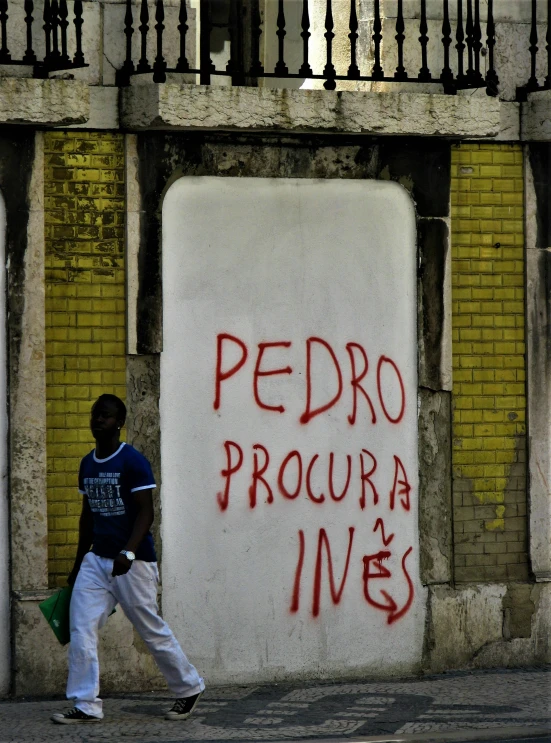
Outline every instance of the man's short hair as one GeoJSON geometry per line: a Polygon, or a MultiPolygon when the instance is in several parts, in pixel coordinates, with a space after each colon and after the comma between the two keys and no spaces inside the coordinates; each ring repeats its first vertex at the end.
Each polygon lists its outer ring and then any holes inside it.
{"type": "Polygon", "coordinates": [[[92,410],[99,404],[102,402],[106,402],[111,403],[115,405],[117,409],[117,415],[118,419],[124,423],[126,419],[127,411],[126,407],[123,401],[117,396],[109,393],[105,393],[100,396],[92,406],[92,410]]]}

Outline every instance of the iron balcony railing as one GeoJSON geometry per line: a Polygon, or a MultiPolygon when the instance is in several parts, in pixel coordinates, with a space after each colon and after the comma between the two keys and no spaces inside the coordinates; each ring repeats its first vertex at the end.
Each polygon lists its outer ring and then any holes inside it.
{"type": "Polygon", "coordinates": [[[195,41],[197,28],[190,29],[189,12],[185,0],[180,1],[178,18],[179,56],[169,65],[165,57],[165,2],[157,0],[151,8],[147,0],[126,0],[125,20],[126,58],[117,78],[119,85],[128,85],[133,75],[152,74],[154,82],[164,83],[168,72],[196,74],[201,84],[210,84],[213,75],[230,77],[232,85],[257,85],[260,78],[320,80],[327,90],[335,90],[338,81],[357,81],[395,83],[439,83],[449,95],[466,88],[486,88],[488,95],[497,96],[499,79],[494,66],[495,30],[492,0],[485,0],[485,23],[482,19],[480,0],[455,0],[454,7],[457,11],[452,20],[449,0],[442,0],[442,20],[438,24],[439,50],[432,70],[429,66],[429,26],[426,0],[419,0],[418,24],[412,34],[410,20],[404,19],[403,0],[396,0],[396,17],[390,22],[383,14],[382,0],[373,0],[372,33],[367,40],[368,50],[360,48],[358,0],[346,0],[348,21],[345,32],[348,57],[346,66],[335,65],[334,52],[336,41],[342,49],[344,38],[337,38],[333,0],[319,0],[324,9],[323,48],[324,63],[316,70],[312,67],[311,51],[312,37],[311,18],[312,0],[271,0],[277,7],[277,16],[272,29],[265,29],[257,0],[201,0],[193,23],[198,24],[199,54],[189,59],[190,36],[195,41]],[[291,3],[301,2],[300,35],[302,42],[301,59],[294,69],[286,57],[288,26],[287,14],[291,3]],[[227,64],[217,67],[212,58],[212,33],[218,29],[226,29],[229,43],[227,64]],[[265,46],[272,44],[277,59],[271,68],[265,67],[261,56],[261,37],[265,46]],[[415,45],[419,67],[415,70],[405,69],[406,45],[411,59],[411,44],[415,45]],[[139,60],[133,57],[133,47],[140,47],[139,60]],[[225,17],[220,19],[220,7],[225,7],[225,17]],[[133,42],[134,33],[138,35],[139,43],[133,42]],[[151,31],[155,42],[147,41],[151,31]],[[152,45],[155,55],[148,55],[152,45]]]}
{"type": "Polygon", "coordinates": [[[517,89],[517,100],[526,100],[528,93],[543,90],[551,90],[551,0],[531,0],[531,24],[529,41],[530,67],[530,76],[526,85],[517,89]],[[545,73],[540,72],[542,55],[539,45],[544,37],[546,42],[545,67],[545,73]],[[544,12],[546,16],[546,33],[538,33],[538,19],[544,12]]]}
{"type": "Polygon", "coordinates": [[[73,0],[73,13],[70,19],[67,0],[43,0],[42,19],[35,19],[35,3],[31,0],[8,3],[8,0],[0,0],[0,65],[22,65],[33,66],[33,77],[44,78],[51,72],[87,67],[82,49],[83,5],[81,0],[73,0]],[[16,6],[22,6],[24,16],[23,21],[25,48],[20,50],[21,56],[15,57],[10,48],[18,35],[13,33],[14,21],[9,17],[17,10],[16,6]],[[70,48],[75,51],[70,55],[70,48]]]}

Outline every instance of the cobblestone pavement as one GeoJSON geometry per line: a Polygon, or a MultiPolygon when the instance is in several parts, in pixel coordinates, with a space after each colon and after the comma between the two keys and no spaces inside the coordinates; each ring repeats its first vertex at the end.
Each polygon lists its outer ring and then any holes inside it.
{"type": "Polygon", "coordinates": [[[184,741],[289,741],[301,739],[364,739],[369,736],[392,736],[425,733],[446,733],[457,740],[457,731],[479,731],[517,729],[526,728],[526,736],[547,729],[551,732],[551,668],[542,669],[466,672],[395,681],[374,681],[347,683],[310,683],[286,685],[223,687],[208,689],[192,717],[186,722],[167,722],[162,715],[172,705],[168,694],[156,693],[108,697],[104,704],[105,719],[96,725],[62,726],[50,723],[49,714],[68,708],[67,700],[21,700],[0,702],[0,743],[119,743],[178,743],[184,741]]]}

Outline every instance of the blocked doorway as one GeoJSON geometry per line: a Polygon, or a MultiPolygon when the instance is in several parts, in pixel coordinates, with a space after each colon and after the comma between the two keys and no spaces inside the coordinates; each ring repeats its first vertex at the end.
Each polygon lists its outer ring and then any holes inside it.
{"type": "Polygon", "coordinates": [[[161,358],[163,612],[210,682],[251,681],[341,673],[410,672],[420,665],[424,625],[424,592],[419,579],[417,412],[416,242],[414,205],[403,188],[393,183],[304,179],[185,177],[173,183],[163,202],[163,352],[161,358]]]}

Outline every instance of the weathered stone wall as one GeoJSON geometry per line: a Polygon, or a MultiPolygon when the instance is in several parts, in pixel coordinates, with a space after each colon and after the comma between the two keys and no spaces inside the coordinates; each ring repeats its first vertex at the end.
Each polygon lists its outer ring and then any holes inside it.
{"type": "MultiPolygon", "coordinates": [[[[7,407],[9,416],[7,443],[9,452],[7,482],[10,520],[9,535],[4,554],[9,556],[11,571],[8,585],[11,590],[25,593],[33,588],[46,586],[47,538],[45,483],[45,424],[44,391],[45,383],[44,350],[43,217],[43,160],[42,135],[27,131],[6,129],[0,139],[0,184],[6,212],[6,230],[5,241],[7,336],[6,348],[8,383],[7,407]],[[14,172],[21,176],[14,180],[14,172]]],[[[13,634],[16,624],[11,615],[3,627],[3,647],[8,649],[8,663],[12,661],[13,634]]],[[[13,687],[13,673],[3,677],[3,692],[13,687]]],[[[13,593],[8,593],[10,608],[14,606],[13,593]]],[[[18,651],[15,647],[15,665],[18,651]]]]}
{"type": "Polygon", "coordinates": [[[530,549],[532,568],[537,581],[551,581],[551,511],[550,504],[551,460],[549,437],[551,423],[551,223],[549,214],[551,173],[551,144],[535,143],[525,147],[526,194],[525,199],[527,299],[526,316],[528,412],[529,428],[528,433],[529,477],[530,549]]]}
{"type": "Polygon", "coordinates": [[[451,136],[476,138],[498,136],[501,127],[500,104],[494,99],[467,99],[451,96],[406,93],[394,94],[351,92],[270,90],[239,87],[224,89],[213,86],[167,85],[134,85],[123,89],[121,99],[121,123],[130,130],[189,130],[254,131],[263,132],[282,131],[312,133],[325,132],[391,135],[451,136]]]}
{"type": "Polygon", "coordinates": [[[450,393],[451,388],[449,262],[449,222],[450,144],[421,140],[377,140],[365,137],[349,142],[328,138],[298,138],[284,142],[276,137],[213,135],[204,134],[182,135],[138,134],[135,156],[140,195],[132,205],[137,222],[131,234],[134,247],[137,230],[141,236],[137,258],[138,277],[131,280],[135,301],[131,300],[129,318],[135,316],[135,327],[129,327],[128,334],[137,340],[132,352],[145,355],[129,362],[129,381],[137,411],[136,418],[143,432],[136,431],[145,453],[154,461],[158,461],[160,448],[156,425],[159,373],[156,359],[162,348],[162,332],[160,262],[160,207],[163,195],[174,179],[187,175],[259,176],[391,179],[400,182],[411,194],[417,209],[420,267],[418,281],[419,302],[418,308],[419,347],[422,351],[419,362],[420,404],[420,520],[422,581],[426,584],[448,583],[452,574],[451,556],[450,393]]]}
{"type": "MultiPolygon", "coordinates": [[[[11,681],[11,644],[10,639],[11,617],[10,585],[9,504],[7,448],[8,422],[7,396],[6,321],[6,309],[5,304],[0,307],[0,348],[2,348],[2,366],[0,370],[0,399],[6,401],[0,410],[0,570],[0,626],[4,628],[4,632],[0,636],[0,697],[8,692],[11,681]]],[[[0,190],[0,260],[5,267],[6,212],[3,198],[0,190]]],[[[5,295],[6,285],[5,268],[0,275],[0,296],[5,295]]]]}
{"type": "MultiPolygon", "coordinates": [[[[143,389],[150,401],[143,423],[144,429],[154,431],[158,388],[155,358],[161,350],[160,216],[163,195],[174,179],[185,175],[222,174],[232,177],[273,174],[300,177],[379,177],[395,179],[410,189],[417,207],[419,236],[419,366],[420,518],[422,579],[429,588],[424,664],[433,670],[478,666],[547,662],[549,655],[548,589],[527,582],[514,585],[498,581],[485,586],[481,581],[493,579],[474,563],[468,578],[473,586],[453,588],[458,572],[452,558],[451,433],[451,297],[445,292],[451,269],[451,252],[447,250],[449,223],[449,190],[434,186],[450,173],[449,145],[426,140],[374,140],[367,138],[347,143],[334,139],[306,137],[282,143],[277,137],[196,134],[138,134],[136,157],[142,199],[132,207],[139,213],[139,274],[136,289],[136,350],[146,355],[136,365],[137,389],[143,389]],[[462,629],[450,634],[450,625],[462,629]]],[[[527,577],[526,541],[522,553],[507,548],[508,541],[514,547],[525,538],[526,528],[517,525],[527,495],[519,484],[514,513],[507,514],[516,533],[503,531],[504,538],[494,550],[503,556],[504,577],[512,581],[527,577]],[[524,555],[524,565],[518,562],[518,554],[524,555]]],[[[492,167],[519,166],[519,150],[501,145],[494,150],[505,161],[512,153],[512,163],[486,163],[492,167]]],[[[512,233],[505,224],[504,234],[518,234],[519,214],[501,203],[507,214],[495,213],[495,220],[513,219],[512,233]]],[[[147,450],[156,461],[159,456],[158,443],[149,438],[147,450]]],[[[523,271],[519,264],[512,288],[522,285],[523,271]]],[[[518,189],[504,189],[504,195],[518,199],[518,189]]],[[[473,560],[485,551],[475,547],[473,560]]],[[[511,175],[500,170],[491,177],[511,175]]],[[[481,227],[470,223],[471,233],[481,227]]],[[[503,429],[497,438],[511,434],[503,429]]]]}
{"type": "MultiPolygon", "coordinates": [[[[124,4],[118,0],[85,0],[83,48],[88,67],[51,73],[51,80],[32,80],[32,66],[0,66],[0,122],[115,130],[122,124],[126,129],[210,127],[269,129],[355,131],[379,134],[485,136],[508,141],[543,137],[536,122],[547,118],[548,103],[529,102],[521,133],[519,103],[514,103],[517,86],[528,81],[530,13],[526,3],[516,9],[508,2],[495,7],[497,33],[496,66],[500,78],[501,106],[494,106],[483,90],[460,92],[461,101],[444,95],[440,84],[338,81],[336,92],[322,90],[324,81],[299,78],[260,78],[256,90],[231,89],[230,78],[213,74],[208,99],[190,108],[190,92],[180,86],[198,84],[197,74],[168,73],[169,93],[152,81],[152,71],[132,77],[132,84],[144,90],[126,93],[120,100],[115,78],[125,61],[124,4]],[[340,93],[393,92],[394,100],[340,98],[340,93]],[[308,98],[306,89],[295,99],[290,88],[314,88],[322,97],[308,98]],[[430,99],[417,98],[422,93],[432,94],[430,99]]],[[[371,71],[373,59],[373,0],[357,0],[358,34],[357,62],[364,73],[371,71]]],[[[339,73],[346,72],[350,59],[348,32],[349,2],[333,2],[335,33],[332,59],[339,73]]],[[[304,59],[300,31],[302,3],[287,4],[286,58],[290,72],[296,71],[304,59]]],[[[318,74],[325,65],[326,43],[324,35],[325,3],[310,1],[311,44],[310,63],[318,74]]],[[[406,21],[406,63],[410,76],[416,77],[420,63],[418,1],[403,4],[406,21]]],[[[259,3],[265,20],[261,37],[261,58],[268,73],[276,64],[277,24],[276,3],[259,3]]],[[[180,3],[176,0],[165,0],[165,27],[163,53],[169,67],[175,67],[180,54],[178,31],[180,3]]],[[[385,18],[381,55],[385,74],[393,77],[396,65],[395,4],[389,0],[380,4],[385,18]]],[[[434,76],[438,76],[442,67],[441,2],[426,4],[429,21],[429,61],[434,76]]],[[[8,34],[11,54],[16,58],[24,54],[23,0],[11,2],[8,34]]],[[[191,65],[197,64],[198,35],[197,0],[188,0],[186,56],[191,65]]],[[[229,38],[226,30],[214,29],[211,40],[211,55],[218,69],[224,69],[228,61],[229,38]]],[[[151,67],[156,56],[155,3],[150,0],[147,42],[147,61],[151,67]]],[[[140,59],[139,3],[134,1],[133,65],[140,59]]],[[[34,41],[37,54],[43,53],[41,25],[35,21],[34,41]]],[[[540,83],[544,76],[545,56],[540,48],[537,65],[540,83]]],[[[215,6],[223,22],[229,3],[215,6]]],[[[69,52],[74,53],[74,29],[70,23],[69,52]]],[[[250,47],[247,13],[245,17],[246,48],[250,47]]],[[[539,25],[540,40],[545,37],[545,26],[539,25]]],[[[482,57],[482,74],[487,65],[487,55],[482,57]]],[[[450,3],[451,19],[454,24],[454,3],[450,3]]],[[[452,67],[456,67],[455,54],[451,53],[452,67]]]]}
{"type": "MultiPolygon", "coordinates": [[[[419,241],[418,307],[421,577],[429,592],[424,665],[433,669],[549,661],[551,567],[549,489],[551,466],[549,439],[551,401],[550,346],[549,132],[550,92],[533,94],[526,105],[488,100],[483,91],[454,98],[417,94],[426,89],[408,84],[400,96],[395,85],[375,87],[394,94],[382,96],[363,92],[373,88],[340,83],[343,92],[222,88],[181,87],[195,78],[175,75],[166,86],[154,86],[149,74],[121,96],[123,125],[141,135],[126,135],[126,205],[120,178],[116,210],[109,200],[122,171],[121,152],[48,149],[48,256],[44,256],[44,136],[31,130],[4,127],[0,143],[0,187],[6,203],[10,530],[15,690],[19,693],[63,692],[66,656],[45,629],[36,604],[48,595],[48,564],[52,583],[63,583],[74,551],[77,504],[73,466],[89,444],[86,418],[91,398],[110,384],[129,401],[128,437],[150,457],[157,477],[160,471],[159,370],[162,331],[160,268],[160,207],[165,190],[181,175],[202,175],[393,179],[407,187],[416,204],[419,241]],[[515,492],[514,500],[492,503],[488,516],[481,516],[486,504],[458,501],[458,507],[472,528],[462,550],[454,550],[452,534],[451,260],[449,198],[450,141],[475,138],[532,141],[525,151],[526,315],[528,419],[528,522],[524,516],[526,467],[520,439],[516,461],[496,461],[503,449],[490,447],[492,460],[464,461],[459,466],[508,467],[507,484],[495,469],[493,490],[476,491],[494,497],[515,492]],[[122,276],[122,212],[127,211],[128,304],[125,309],[121,288],[108,282],[79,281],[76,276],[115,270],[122,276]],[[48,411],[50,473],[46,472],[46,383],[52,394],[48,411]],[[127,363],[123,359],[124,309],[129,315],[127,363]],[[51,531],[47,530],[46,478],[51,490],[51,531]],[[45,312],[45,265],[51,279],[45,312]],[[87,159],[118,156],[118,163],[87,159]],[[454,588],[455,578],[476,582],[454,588]],[[180,132],[168,135],[150,131],[157,128],[180,132]],[[47,377],[45,317],[49,344],[47,377]]],[[[97,136],[97,129],[119,129],[119,95],[114,76],[124,59],[124,3],[119,0],[85,0],[84,51],[90,66],[46,81],[29,79],[30,68],[0,67],[2,123],[74,127],[74,142],[122,142],[121,136],[97,136]]],[[[137,689],[162,683],[140,641],[119,612],[110,622],[101,640],[104,689],[137,689]]],[[[498,43],[496,61],[503,101],[513,101],[516,87],[528,78],[529,3],[501,0],[495,5],[498,43]]],[[[463,203],[459,206],[492,207],[492,214],[456,214],[470,221],[461,234],[495,233],[474,227],[475,220],[508,221],[493,209],[514,207],[512,222],[519,223],[519,185],[509,189],[466,189],[466,194],[501,196],[501,204],[463,203]]],[[[417,1],[406,1],[406,60],[415,75],[419,66],[417,1]]],[[[430,66],[440,70],[441,2],[428,0],[430,66]]],[[[358,1],[363,64],[372,64],[372,2],[358,1]]],[[[177,0],[167,0],[166,47],[169,65],[177,58],[177,0]]],[[[16,58],[24,48],[23,2],[10,2],[10,27],[19,29],[9,49],[16,58]]],[[[188,57],[196,60],[196,0],[188,5],[188,57]]],[[[519,416],[515,421],[464,421],[464,425],[520,425],[524,402],[505,412],[519,416]]],[[[495,276],[510,277],[520,298],[522,270],[515,262],[514,271],[494,270],[495,276]]],[[[386,32],[394,43],[395,3],[385,0],[386,32]]],[[[545,27],[539,18],[538,76],[543,77],[545,27]]],[[[346,3],[334,3],[338,29],[346,26],[346,3]]],[[[294,62],[300,61],[298,14],[294,14],[294,62]]],[[[335,42],[335,63],[346,66],[347,47],[335,42]]],[[[383,45],[384,69],[394,70],[393,48],[383,45]]],[[[324,39],[318,36],[312,61],[319,65],[324,56],[324,39]]],[[[491,168],[519,167],[517,149],[514,162],[482,163],[491,168]]],[[[150,21],[148,55],[154,60],[154,21],[150,21]]],[[[49,142],[70,142],[66,133],[47,134],[49,142]]],[[[498,382],[523,385],[520,365],[515,365],[516,378],[498,382]]],[[[319,30],[323,13],[311,4],[313,21],[319,30]]],[[[139,33],[133,36],[134,60],[139,57],[139,33]]],[[[162,516],[158,497],[156,509],[156,539],[162,516]]],[[[455,275],[482,280],[470,268],[455,275]]],[[[474,392],[469,397],[473,412],[481,398],[474,392]]],[[[223,44],[216,61],[225,63],[223,44]]],[[[508,235],[521,236],[518,223],[508,235]]],[[[457,372],[466,370],[456,354],[457,372]]],[[[504,304],[500,316],[510,321],[504,304]]],[[[516,364],[523,351],[515,346],[516,364]]]]}
{"type": "MultiPolygon", "coordinates": [[[[421,577],[428,591],[423,665],[433,670],[500,664],[518,665],[549,661],[549,586],[498,581],[482,584],[482,570],[471,577],[472,585],[453,588],[458,572],[453,563],[451,469],[451,350],[450,143],[440,140],[329,136],[289,136],[218,133],[146,133],[127,136],[126,162],[129,264],[134,268],[127,278],[129,327],[126,390],[129,412],[127,438],[148,455],[158,476],[160,467],[159,368],[162,334],[160,263],[160,209],[164,193],[175,179],[187,175],[261,176],[392,179],[406,187],[415,201],[418,227],[419,429],[420,486],[419,514],[421,577]]],[[[14,571],[14,636],[17,665],[15,688],[18,693],[61,693],[65,682],[65,653],[45,632],[36,604],[47,595],[46,561],[45,494],[35,490],[41,466],[45,483],[45,459],[36,458],[36,451],[44,451],[46,417],[32,429],[33,469],[12,457],[11,476],[14,571]],[[25,482],[32,482],[32,501],[26,497],[25,482]],[[29,535],[34,546],[29,553],[29,535]]],[[[150,689],[164,685],[141,643],[119,612],[102,634],[103,689],[150,689]]],[[[546,242],[545,153],[539,152],[533,178],[537,195],[529,215],[537,215],[538,244],[546,242]]],[[[36,411],[45,410],[45,388],[37,365],[44,364],[44,330],[33,337],[31,400],[36,411]]],[[[41,252],[35,272],[27,272],[26,284],[19,284],[22,298],[43,282],[41,252]]],[[[540,520],[531,531],[531,557],[542,555],[542,536],[548,532],[540,520]]],[[[55,310],[65,331],[73,312],[86,315],[88,309],[64,306],[55,310]]],[[[548,492],[531,484],[531,501],[544,512],[548,492]]],[[[534,349],[540,347],[539,310],[533,310],[531,322],[534,349]]],[[[34,172],[42,184],[44,173],[39,150],[34,172]]],[[[19,383],[19,366],[11,361],[11,385],[19,383]]],[[[14,427],[10,438],[13,442],[30,433],[14,427]]],[[[157,539],[162,517],[159,497],[156,509],[157,539]]],[[[61,244],[65,252],[78,236],[72,233],[61,244]]],[[[17,329],[20,322],[15,303],[10,325],[17,329]]],[[[69,142],[73,138],[57,133],[50,141],[69,142]]],[[[518,155],[517,149],[498,146],[497,152],[518,155]]],[[[534,298],[545,308],[546,289],[534,298]]],[[[12,359],[18,359],[18,349],[11,341],[12,359]]],[[[121,304],[113,308],[121,318],[125,308],[121,304]]],[[[84,187],[103,182],[87,179],[84,187]]],[[[13,262],[11,271],[17,274],[19,263],[13,262]]],[[[101,244],[98,235],[85,237],[101,244]]],[[[90,134],[81,141],[97,141],[90,134]]],[[[77,183],[60,177],[56,182],[77,183]]],[[[17,386],[10,395],[17,401],[17,386]]],[[[110,384],[102,378],[97,385],[110,384]]],[[[74,270],[73,263],[62,271],[74,270]]]]}
{"type": "Polygon", "coordinates": [[[520,667],[529,665],[550,663],[551,657],[551,630],[549,616],[551,597],[550,584],[520,583],[510,582],[485,584],[477,583],[462,587],[435,586],[429,592],[425,667],[433,672],[442,672],[451,668],[520,667]]]}
{"type": "MultiPolygon", "coordinates": [[[[74,556],[80,498],[76,480],[80,455],[91,449],[88,421],[90,402],[105,389],[126,396],[124,269],[122,259],[124,220],[124,192],[122,161],[123,138],[119,135],[82,132],[59,132],[46,134],[46,168],[44,162],[43,135],[26,134],[0,140],[0,187],[5,182],[4,175],[20,169],[27,179],[5,188],[8,223],[7,249],[9,258],[8,291],[10,372],[10,467],[12,584],[12,641],[14,658],[11,688],[16,695],[64,693],[67,671],[66,654],[46,625],[37,605],[52,593],[48,589],[48,566],[51,584],[64,584],[74,556]],[[44,251],[44,195],[46,186],[48,252],[44,251]],[[48,478],[46,470],[46,429],[49,435],[48,478]],[[51,530],[47,531],[46,515],[49,508],[51,530]],[[50,496],[46,502],[46,482],[50,496]]],[[[99,635],[103,690],[139,690],[162,687],[162,680],[145,645],[119,609],[99,635]]]]}
{"type": "Polygon", "coordinates": [[[19,592],[47,586],[46,458],[45,453],[46,424],[44,399],[45,383],[44,327],[44,257],[43,136],[29,131],[7,131],[0,142],[0,182],[6,205],[7,227],[6,249],[8,270],[7,285],[9,383],[8,400],[10,421],[9,430],[9,471],[11,550],[11,588],[19,592]],[[14,180],[13,173],[20,173],[20,178],[14,180]]]}

